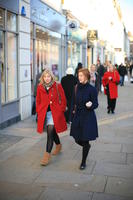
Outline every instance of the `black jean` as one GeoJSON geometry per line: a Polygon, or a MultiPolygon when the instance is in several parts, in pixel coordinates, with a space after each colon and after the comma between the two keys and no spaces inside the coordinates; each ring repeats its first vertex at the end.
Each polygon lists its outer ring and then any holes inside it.
{"type": "Polygon", "coordinates": [[[107,95],[107,105],[108,103],[107,109],[113,112],[115,110],[116,104],[116,99],[110,99],[110,95],[107,95]]]}

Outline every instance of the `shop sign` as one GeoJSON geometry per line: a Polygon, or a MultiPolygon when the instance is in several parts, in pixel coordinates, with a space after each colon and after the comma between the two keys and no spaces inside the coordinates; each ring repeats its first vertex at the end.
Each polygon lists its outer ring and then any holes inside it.
{"type": "Polygon", "coordinates": [[[47,23],[48,21],[47,17],[46,16],[44,11],[43,10],[40,14],[37,10],[38,9],[32,9],[31,7],[31,11],[32,17],[34,17],[39,20],[40,20],[44,23],[47,23]]]}
{"type": "Polygon", "coordinates": [[[31,12],[31,21],[35,23],[51,30],[56,32],[61,33],[65,35],[66,25],[66,20],[65,16],[62,15],[58,12],[52,8],[50,7],[46,4],[39,0],[31,0],[31,8],[30,6],[31,12]]]}
{"type": "Polygon", "coordinates": [[[86,41],[86,31],[82,30],[83,29],[79,29],[75,31],[69,30],[68,35],[70,36],[68,38],[70,39],[68,40],[75,41],[81,42],[86,41]]]}
{"type": "Polygon", "coordinates": [[[67,23],[68,28],[73,31],[76,31],[78,29],[80,25],[78,21],[76,20],[69,20],[67,23]]]}
{"type": "Polygon", "coordinates": [[[96,30],[88,30],[87,35],[87,37],[88,41],[93,40],[99,39],[98,38],[98,31],[96,30]]]}

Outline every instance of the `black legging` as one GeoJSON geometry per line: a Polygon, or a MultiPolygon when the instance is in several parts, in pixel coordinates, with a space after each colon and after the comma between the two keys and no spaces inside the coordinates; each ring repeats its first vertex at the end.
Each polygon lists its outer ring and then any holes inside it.
{"type": "Polygon", "coordinates": [[[89,141],[80,141],[76,140],[75,142],[81,146],[83,147],[82,152],[82,160],[81,164],[86,164],[86,160],[89,152],[89,150],[91,146],[89,143],[89,141]]]}
{"type": "Polygon", "coordinates": [[[54,125],[48,125],[47,128],[47,139],[46,152],[51,153],[53,145],[54,141],[56,145],[60,144],[60,140],[59,137],[56,132],[54,125]]]}

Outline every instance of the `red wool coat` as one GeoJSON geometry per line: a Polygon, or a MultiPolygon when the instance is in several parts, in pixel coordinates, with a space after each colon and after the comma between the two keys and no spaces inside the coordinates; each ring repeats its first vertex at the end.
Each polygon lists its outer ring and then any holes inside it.
{"type": "Polygon", "coordinates": [[[48,106],[49,104],[52,114],[55,128],[57,133],[64,132],[67,128],[67,126],[64,114],[66,107],[66,100],[63,88],[62,88],[61,84],[54,83],[49,90],[49,93],[47,93],[43,86],[44,85],[38,85],[37,89],[36,106],[36,111],[38,116],[37,125],[37,131],[40,133],[44,132],[43,131],[44,123],[48,106]],[[61,98],[61,103],[59,103],[59,95],[61,98]],[[57,90],[58,87],[58,92],[57,90]]]}
{"type": "Polygon", "coordinates": [[[104,88],[104,92],[106,95],[106,91],[105,88],[108,83],[109,85],[110,99],[116,99],[118,96],[118,88],[117,84],[118,84],[120,80],[120,76],[118,72],[116,70],[112,72],[105,72],[103,77],[102,82],[104,88]],[[112,80],[109,80],[109,77],[112,77],[112,80]]]}

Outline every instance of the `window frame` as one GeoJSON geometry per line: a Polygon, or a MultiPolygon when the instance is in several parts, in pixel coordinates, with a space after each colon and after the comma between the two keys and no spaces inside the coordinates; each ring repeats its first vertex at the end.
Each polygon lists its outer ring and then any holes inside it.
{"type": "MultiPolygon", "coordinates": [[[[19,82],[18,76],[19,78],[18,73],[18,34],[19,36],[18,29],[18,14],[12,12],[6,9],[2,9],[4,8],[1,9],[4,11],[4,28],[0,27],[0,32],[1,30],[4,34],[4,68],[5,84],[5,102],[1,102],[2,105],[5,105],[19,100],[19,93],[18,80],[19,82]],[[8,33],[11,33],[15,35],[16,39],[16,74],[17,78],[16,76],[17,82],[17,97],[12,100],[8,100],[8,39],[7,41],[8,37],[8,33]],[[16,15],[16,31],[9,30],[7,24],[8,24],[7,21],[7,16],[8,12],[16,15]]],[[[2,92],[1,90],[1,94],[2,96],[2,92]]]]}

